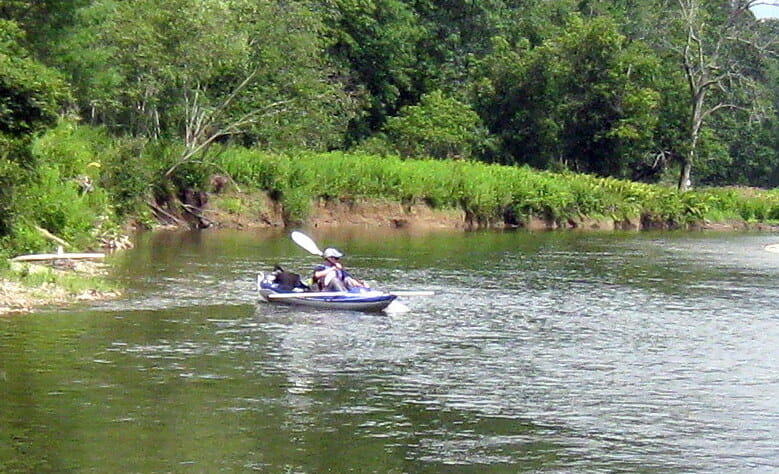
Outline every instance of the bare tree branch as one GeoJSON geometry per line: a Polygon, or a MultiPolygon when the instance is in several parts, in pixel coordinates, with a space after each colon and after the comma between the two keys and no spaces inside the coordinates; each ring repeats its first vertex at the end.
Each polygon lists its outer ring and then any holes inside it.
{"type": "Polygon", "coordinates": [[[698,143],[701,131],[710,117],[723,110],[750,110],[750,107],[731,101],[736,92],[754,90],[754,83],[749,76],[751,68],[730,50],[736,45],[747,46],[757,54],[765,54],[773,40],[767,42],[761,39],[754,17],[746,14],[752,7],[766,3],[758,0],[734,0],[730,2],[730,9],[724,23],[717,25],[709,25],[704,17],[704,4],[699,0],[678,0],[679,9],[685,37],[680,51],[686,79],[690,91],[689,138],[688,151],[683,161],[679,181],[679,190],[686,190],[689,184],[692,167],[696,160],[698,143]],[[710,102],[716,92],[716,100],[710,102]]]}
{"type": "Polygon", "coordinates": [[[281,112],[280,107],[294,101],[291,99],[279,101],[267,105],[260,109],[256,109],[246,113],[242,116],[222,124],[232,103],[258,74],[258,69],[255,69],[230,93],[220,105],[212,110],[200,106],[200,97],[204,92],[201,87],[195,86],[191,99],[189,91],[185,93],[186,112],[185,135],[185,151],[181,158],[165,172],[165,176],[169,177],[178,167],[187,162],[194,156],[202,152],[217,140],[222,137],[239,134],[243,132],[247,126],[257,123],[260,118],[272,115],[281,112]]]}

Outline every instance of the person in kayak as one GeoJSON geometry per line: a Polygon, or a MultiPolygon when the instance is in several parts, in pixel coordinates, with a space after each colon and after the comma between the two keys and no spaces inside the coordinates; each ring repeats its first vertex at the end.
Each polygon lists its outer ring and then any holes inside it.
{"type": "Polygon", "coordinates": [[[352,288],[366,286],[363,282],[351,276],[344,268],[340,260],[343,255],[340,251],[334,248],[326,248],[323,253],[324,262],[315,267],[313,276],[314,286],[321,291],[346,291],[352,288]]]}

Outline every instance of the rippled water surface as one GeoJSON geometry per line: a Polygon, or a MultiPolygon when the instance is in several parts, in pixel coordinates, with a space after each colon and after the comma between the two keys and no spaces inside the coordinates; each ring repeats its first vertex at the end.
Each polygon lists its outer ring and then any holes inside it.
{"type": "Polygon", "coordinates": [[[779,469],[779,256],[762,249],[779,238],[770,234],[598,234],[502,232],[407,234],[401,232],[312,231],[320,246],[336,245],[347,253],[346,263],[358,274],[382,289],[431,289],[436,295],[404,298],[396,311],[380,315],[292,308],[255,302],[254,276],[276,263],[306,273],[317,261],[279,232],[164,233],[142,236],[135,250],[114,257],[116,278],[130,289],[124,300],[0,320],[0,472],[514,472],[542,470],[552,472],[765,472],[779,469]]]}

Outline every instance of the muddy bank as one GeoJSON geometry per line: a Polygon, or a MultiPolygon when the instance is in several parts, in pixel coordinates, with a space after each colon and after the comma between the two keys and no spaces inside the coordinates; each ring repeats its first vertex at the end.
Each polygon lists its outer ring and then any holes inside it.
{"type": "Polygon", "coordinates": [[[453,229],[460,230],[516,228],[534,231],[563,230],[594,231],[688,230],[697,231],[779,231],[779,226],[765,223],[751,223],[736,220],[724,222],[704,222],[683,226],[644,216],[622,219],[580,217],[576,219],[556,220],[537,217],[523,220],[509,214],[488,222],[475,219],[462,209],[435,209],[423,203],[407,204],[382,200],[345,198],[324,200],[320,199],[312,203],[310,215],[304,222],[288,222],[282,204],[261,192],[248,193],[227,193],[216,196],[199,212],[215,227],[228,228],[290,227],[302,224],[314,227],[363,226],[417,230],[453,229]]]}
{"type": "Polygon", "coordinates": [[[302,224],[315,227],[327,227],[357,225],[392,228],[437,229],[466,229],[467,225],[465,213],[457,209],[435,209],[423,204],[404,204],[381,200],[357,199],[320,199],[312,203],[309,216],[304,222],[290,222],[281,203],[260,192],[250,193],[227,193],[214,197],[200,212],[214,227],[241,229],[277,227],[289,227],[302,224]]]}
{"type": "Polygon", "coordinates": [[[362,200],[348,199],[326,200],[320,199],[313,205],[312,215],[307,223],[316,227],[333,227],[347,225],[359,225],[377,227],[414,229],[466,229],[468,225],[465,213],[458,209],[435,209],[423,204],[403,204],[395,202],[376,200],[362,200]]]}

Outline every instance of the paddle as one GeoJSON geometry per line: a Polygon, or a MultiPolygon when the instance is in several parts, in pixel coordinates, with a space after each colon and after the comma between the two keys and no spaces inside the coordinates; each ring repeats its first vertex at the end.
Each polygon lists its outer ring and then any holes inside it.
{"type": "Polygon", "coordinates": [[[291,236],[292,240],[301,247],[310,253],[314,255],[322,256],[323,252],[319,249],[317,245],[310,237],[303,233],[298,231],[292,231],[291,236]]]}
{"type": "MultiPolygon", "coordinates": [[[[323,252],[319,248],[317,244],[307,235],[299,231],[292,231],[291,236],[292,240],[301,247],[313,255],[323,256],[323,252]]],[[[304,296],[304,293],[274,294],[268,296],[272,298],[288,298],[303,297],[307,298],[321,296],[342,296],[351,294],[347,292],[312,292],[304,296]]],[[[429,296],[435,294],[431,291],[396,291],[386,293],[398,296],[429,296]]]]}

